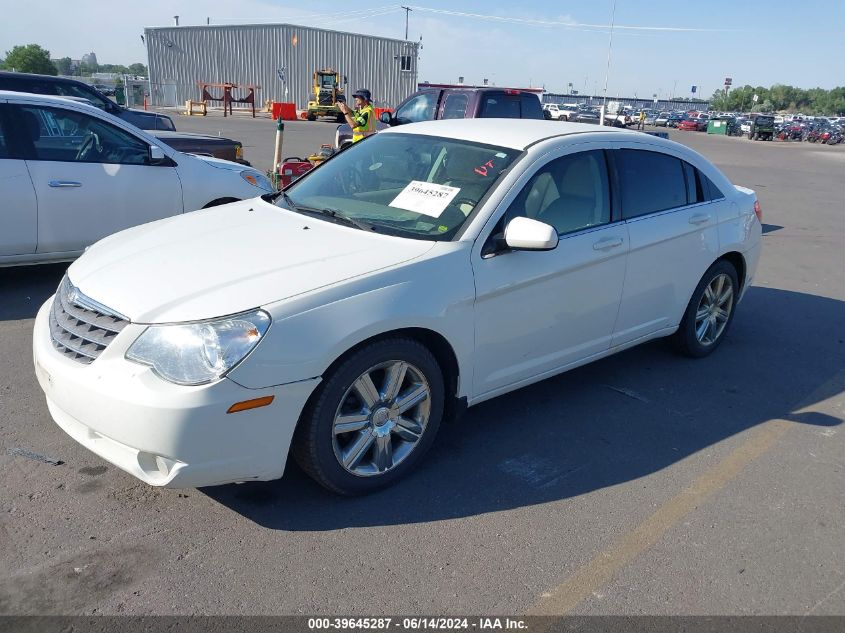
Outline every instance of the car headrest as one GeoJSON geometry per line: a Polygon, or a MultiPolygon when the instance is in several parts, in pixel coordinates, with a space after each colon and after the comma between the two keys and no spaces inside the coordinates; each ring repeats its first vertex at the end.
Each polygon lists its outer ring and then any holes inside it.
{"type": "Polygon", "coordinates": [[[26,110],[22,110],[24,129],[25,133],[33,142],[39,140],[41,136],[40,125],[35,114],[26,110]]]}

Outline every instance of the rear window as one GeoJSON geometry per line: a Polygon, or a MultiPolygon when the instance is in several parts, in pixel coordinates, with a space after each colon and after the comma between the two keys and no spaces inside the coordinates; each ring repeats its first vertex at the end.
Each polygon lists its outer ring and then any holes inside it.
{"type": "Polygon", "coordinates": [[[521,114],[520,99],[516,96],[512,96],[501,94],[492,94],[484,97],[482,107],[479,113],[479,117],[486,118],[520,118],[521,114]]]}
{"type": "Polygon", "coordinates": [[[774,118],[770,116],[758,116],[755,120],[758,125],[766,125],[774,123],[774,118]]]}

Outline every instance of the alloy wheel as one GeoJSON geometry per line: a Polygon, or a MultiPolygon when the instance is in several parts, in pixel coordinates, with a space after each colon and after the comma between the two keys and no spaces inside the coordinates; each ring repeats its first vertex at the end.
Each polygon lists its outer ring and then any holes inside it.
{"type": "Polygon", "coordinates": [[[696,338],[701,345],[708,346],[718,341],[725,329],[730,317],[734,302],[733,282],[727,274],[721,273],[713,278],[705,288],[696,311],[695,320],[695,332],[696,338]]]}
{"type": "Polygon", "coordinates": [[[392,470],[405,460],[417,447],[428,425],[431,409],[431,387],[420,369],[405,361],[393,360],[373,366],[354,380],[341,399],[332,424],[332,439],[334,454],[342,468],[353,475],[364,477],[382,475],[392,470]]]}

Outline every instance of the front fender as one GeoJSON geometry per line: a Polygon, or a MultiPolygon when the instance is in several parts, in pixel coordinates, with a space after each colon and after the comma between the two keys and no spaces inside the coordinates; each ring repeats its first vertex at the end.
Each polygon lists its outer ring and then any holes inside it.
{"type": "Polygon", "coordinates": [[[446,245],[449,252],[425,257],[391,269],[353,280],[291,300],[264,307],[274,317],[270,332],[245,363],[229,374],[231,379],[248,388],[261,388],[322,376],[328,367],[350,349],[369,339],[407,328],[421,328],[437,333],[449,343],[457,359],[459,372],[459,396],[463,396],[472,383],[472,354],[474,347],[474,284],[469,259],[469,248],[456,243],[446,245]]]}

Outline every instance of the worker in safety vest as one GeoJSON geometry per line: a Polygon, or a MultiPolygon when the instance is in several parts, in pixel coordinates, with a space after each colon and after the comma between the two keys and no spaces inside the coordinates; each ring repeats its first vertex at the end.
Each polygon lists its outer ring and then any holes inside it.
{"type": "Polygon", "coordinates": [[[371,103],[371,94],[369,90],[365,89],[361,89],[352,94],[355,102],[355,110],[350,109],[345,102],[339,102],[339,108],[344,115],[347,123],[352,127],[352,139],[353,143],[359,141],[365,137],[376,133],[375,122],[375,114],[374,109],[371,103]]]}

